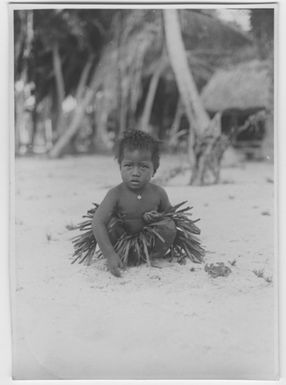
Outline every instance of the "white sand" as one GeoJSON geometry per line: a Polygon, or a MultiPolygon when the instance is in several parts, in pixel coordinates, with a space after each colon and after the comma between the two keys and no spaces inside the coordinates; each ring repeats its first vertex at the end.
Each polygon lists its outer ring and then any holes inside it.
{"type": "MultiPolygon", "coordinates": [[[[15,259],[16,273],[13,311],[14,379],[80,379],[103,378],[172,379],[195,378],[272,379],[277,377],[275,303],[273,184],[273,170],[271,165],[262,163],[249,163],[243,167],[222,169],[223,185],[200,187],[187,186],[188,174],[179,175],[168,182],[166,189],[173,204],[186,199],[193,207],[194,218],[200,217],[201,239],[207,250],[206,263],[224,261],[233,271],[228,277],[211,278],[204,270],[204,266],[188,263],[184,266],[167,262],[159,269],[144,266],[129,268],[119,280],[106,271],[104,261],[96,261],[89,267],[77,264],[71,265],[72,246],[70,239],[73,234],[65,229],[67,224],[77,224],[92,202],[100,202],[109,187],[120,181],[117,166],[110,157],[80,157],[53,161],[29,159],[19,159],[16,163],[16,254],[15,259]],[[272,277],[274,282],[267,282],[252,272],[263,268],[266,277],[272,277]],[[237,260],[234,268],[228,263],[237,260]]],[[[162,176],[170,164],[174,165],[174,159],[164,157],[160,171],[162,176]]]]}

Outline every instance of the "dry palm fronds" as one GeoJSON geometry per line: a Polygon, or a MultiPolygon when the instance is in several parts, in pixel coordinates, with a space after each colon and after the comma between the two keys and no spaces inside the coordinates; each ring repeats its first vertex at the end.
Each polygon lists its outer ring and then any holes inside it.
{"type": "MultiPolygon", "coordinates": [[[[163,257],[172,259],[176,258],[179,263],[184,263],[187,258],[196,263],[200,263],[203,261],[204,251],[200,244],[198,237],[200,231],[196,224],[197,220],[192,220],[188,217],[191,215],[191,207],[181,207],[187,202],[183,202],[176,205],[167,211],[158,215],[156,219],[150,223],[146,224],[140,232],[134,234],[130,234],[124,231],[117,241],[114,246],[115,251],[120,257],[124,265],[146,263],[150,265],[152,257],[152,250],[156,242],[166,243],[166,241],[159,232],[163,222],[166,218],[173,220],[176,228],[176,238],[163,257]]],[[[79,261],[80,264],[86,260],[89,265],[97,247],[97,242],[92,231],[92,219],[98,205],[94,203],[94,208],[88,211],[85,216],[86,220],[78,225],[76,229],[84,232],[73,238],[74,252],[73,256],[75,257],[72,263],[79,261]]],[[[119,223],[124,223],[120,217],[115,219],[113,226],[119,223]]],[[[99,249],[96,256],[102,257],[102,253],[99,249]]]]}
{"type": "Polygon", "coordinates": [[[195,223],[199,221],[199,219],[195,220],[190,219],[192,207],[187,206],[187,207],[182,208],[186,201],[178,204],[163,215],[167,216],[172,219],[175,223],[177,231],[176,237],[174,241],[173,245],[170,249],[169,253],[171,257],[177,258],[178,262],[183,263],[187,257],[188,258],[195,263],[202,263],[204,255],[204,250],[201,246],[198,237],[200,230],[195,223]]]}
{"type": "Polygon", "coordinates": [[[87,263],[90,264],[91,260],[96,248],[97,242],[93,234],[92,229],[92,222],[93,216],[95,212],[99,205],[95,203],[92,204],[96,207],[88,210],[87,214],[82,217],[87,219],[79,224],[72,230],[79,230],[85,233],[83,233],[78,235],[72,239],[73,244],[74,248],[74,252],[73,256],[76,258],[71,262],[74,263],[77,261],[80,263],[84,262],[87,258],[87,263]]]}

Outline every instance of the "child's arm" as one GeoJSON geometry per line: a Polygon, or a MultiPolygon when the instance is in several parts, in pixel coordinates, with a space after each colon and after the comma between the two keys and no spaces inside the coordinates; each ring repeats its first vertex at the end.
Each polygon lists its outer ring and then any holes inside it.
{"type": "Polygon", "coordinates": [[[163,212],[171,208],[171,205],[168,196],[166,192],[162,187],[158,186],[160,197],[160,202],[158,210],[159,212],[163,212]]]}
{"type": "Polygon", "coordinates": [[[171,204],[170,204],[168,196],[166,192],[162,187],[158,186],[156,186],[157,191],[155,192],[160,195],[159,196],[160,198],[160,202],[158,207],[158,211],[154,211],[154,210],[147,212],[143,215],[144,220],[146,223],[150,223],[155,221],[161,218],[162,217],[162,213],[166,211],[171,208],[171,204]]]}
{"type": "Polygon", "coordinates": [[[107,230],[107,225],[111,217],[117,201],[117,194],[115,189],[111,189],[107,194],[104,199],[99,206],[96,211],[93,218],[92,225],[93,232],[96,239],[104,257],[106,258],[109,271],[114,275],[118,277],[121,276],[119,269],[122,265],[122,263],[118,255],[117,255],[109,238],[107,230]]]}

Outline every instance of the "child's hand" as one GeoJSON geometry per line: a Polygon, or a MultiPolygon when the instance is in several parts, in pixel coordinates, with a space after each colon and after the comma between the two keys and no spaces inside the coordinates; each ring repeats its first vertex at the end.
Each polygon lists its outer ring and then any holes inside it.
{"type": "Polygon", "coordinates": [[[159,219],[162,217],[162,214],[154,210],[152,211],[151,211],[144,213],[143,218],[146,223],[150,223],[159,219]]]}
{"type": "Polygon", "coordinates": [[[121,274],[119,268],[123,268],[123,264],[118,255],[115,253],[107,259],[107,265],[108,269],[113,275],[117,277],[121,277],[121,274]]]}

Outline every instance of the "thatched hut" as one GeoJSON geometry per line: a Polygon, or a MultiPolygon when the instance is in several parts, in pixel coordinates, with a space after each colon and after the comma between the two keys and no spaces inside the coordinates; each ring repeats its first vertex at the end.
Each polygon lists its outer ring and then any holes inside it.
{"type": "Polygon", "coordinates": [[[266,132],[266,118],[267,112],[271,107],[271,83],[269,67],[269,63],[255,60],[217,71],[203,89],[201,95],[203,103],[207,111],[212,115],[218,112],[222,112],[222,130],[226,133],[234,132],[234,147],[238,147],[243,149],[245,153],[252,155],[260,148],[266,132]]]}
{"type": "MultiPolygon", "coordinates": [[[[111,43],[102,58],[100,64],[103,70],[100,76],[104,96],[106,100],[104,109],[98,107],[97,111],[103,111],[106,119],[112,114],[117,117],[117,123],[120,129],[128,126],[146,115],[154,130],[165,133],[166,127],[170,126],[175,114],[178,97],[178,92],[174,76],[164,44],[164,33],[162,23],[162,15],[160,10],[136,10],[131,13],[127,14],[122,32],[121,37],[111,43]],[[154,92],[151,103],[148,103],[150,90],[154,92]],[[149,105],[149,111],[145,108],[149,105]]],[[[241,31],[237,31],[231,26],[218,19],[213,15],[199,11],[185,10],[180,15],[184,42],[187,52],[189,64],[199,90],[208,82],[215,68],[218,68],[227,57],[233,57],[233,51],[237,54],[247,47],[252,47],[252,40],[241,31]]]]}
{"type": "MultiPolygon", "coordinates": [[[[164,27],[162,10],[146,9],[124,10],[115,15],[99,56],[98,62],[90,76],[89,86],[76,108],[70,126],[51,151],[51,156],[58,156],[68,142],[77,132],[80,128],[81,116],[87,109],[91,111],[93,144],[95,148],[99,150],[111,148],[117,135],[127,128],[136,127],[152,131],[161,138],[166,138],[176,125],[173,121],[180,122],[180,99],[176,81],[165,45],[164,27]]],[[[181,29],[190,67],[197,87],[199,91],[208,81],[216,68],[220,67],[225,61],[236,60],[243,51],[244,56],[248,50],[253,51],[253,42],[249,36],[218,19],[214,12],[197,10],[180,10],[179,15],[181,23],[181,29]]]]}

